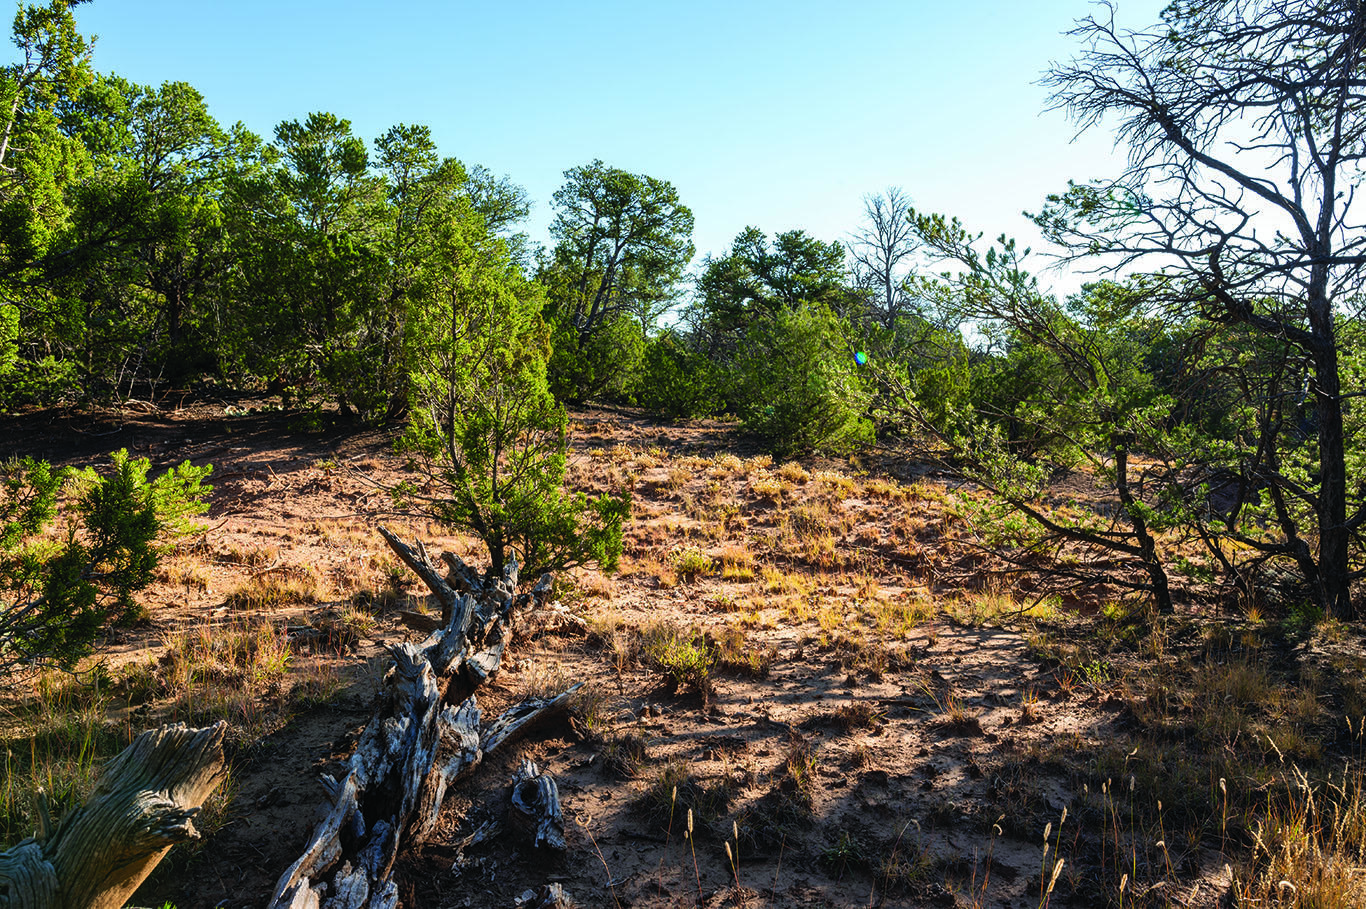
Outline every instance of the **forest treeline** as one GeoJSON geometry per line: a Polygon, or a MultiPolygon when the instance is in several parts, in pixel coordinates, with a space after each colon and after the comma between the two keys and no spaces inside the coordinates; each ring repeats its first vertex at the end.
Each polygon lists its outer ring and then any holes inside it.
{"type": "MultiPolygon", "coordinates": [[[[1019,562],[1085,578],[1101,572],[1170,612],[1174,571],[1252,598],[1276,577],[1307,610],[1353,618],[1366,503],[1361,476],[1361,282],[1363,230],[1350,217],[1366,130],[1358,95],[1366,70],[1366,13],[1350,0],[1174,3],[1149,30],[1122,31],[1106,6],[1077,25],[1078,58],[1049,70],[1055,101],[1084,128],[1115,125],[1132,163],[1119,177],[1061,188],[1033,217],[1061,255],[1102,278],[1064,296],[1039,281],[1028,253],[1004,236],[991,244],[950,216],[918,211],[900,188],[869,195],[862,224],[842,242],[752,227],[693,267],[692,214],[670,181],[593,162],[570,168],[554,198],[550,246],[541,249],[521,231],[531,200],[512,179],[441,153],[426,126],[400,124],[371,140],[334,113],[311,113],[278,125],[269,139],[215,120],[204,97],[182,81],[147,87],[96,71],[67,1],[21,9],[14,28],[18,62],[4,69],[0,151],[0,407],[122,400],[204,383],[265,390],[306,415],[328,404],[353,421],[401,425],[463,505],[441,514],[455,524],[501,520],[508,507],[481,473],[543,438],[540,483],[520,490],[517,508],[534,513],[563,475],[563,404],[597,400],[637,405],[668,419],[732,414],[777,454],[848,453],[877,444],[936,458],[994,493],[1000,512],[981,516],[993,544],[1019,562]],[[1044,507],[1048,484],[1082,468],[1110,487],[1113,509],[1044,507]]],[[[561,505],[619,529],[625,506],[606,498],[561,505]]],[[[569,559],[614,559],[609,532],[569,559]]]]}

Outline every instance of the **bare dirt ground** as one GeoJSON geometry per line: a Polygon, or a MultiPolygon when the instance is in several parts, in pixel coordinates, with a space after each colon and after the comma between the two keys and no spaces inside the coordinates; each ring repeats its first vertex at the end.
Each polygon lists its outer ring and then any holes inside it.
{"type": "MultiPolygon", "coordinates": [[[[1178,744],[1210,717],[1199,698],[1153,718],[1154,681],[1179,665],[1230,665],[1244,643],[1192,633],[1189,640],[1126,641],[1123,623],[1103,623],[1116,593],[1096,585],[1075,589],[1070,601],[1111,633],[1107,644],[1077,630],[1076,618],[1006,582],[972,545],[971,495],[899,462],[773,464],[725,422],[662,426],[627,411],[574,412],[571,482],[585,489],[631,488],[635,504],[619,574],[579,569],[560,580],[557,601],[583,620],[582,629],[518,641],[500,677],[479,694],[486,718],[523,697],[589,681],[570,724],[547,729],[490,763],[447,798],[438,837],[400,860],[401,904],[410,907],[513,907],[525,891],[558,881],[580,906],[979,906],[1220,905],[1249,842],[1248,826],[1225,812],[1218,838],[1218,788],[1272,786],[1260,764],[1241,781],[1204,754],[1295,720],[1306,760],[1344,746],[1331,712],[1346,695],[1321,675],[1306,707],[1282,671],[1291,643],[1270,633],[1258,662],[1269,685],[1286,688],[1284,711],[1242,719],[1204,751],[1178,744]],[[505,812],[508,778],[524,756],[555,774],[566,814],[567,854],[542,856],[508,832],[462,851],[458,841],[505,812]],[[705,676],[669,673],[660,656],[694,648],[709,656],[705,676]]],[[[84,465],[121,446],[164,467],[183,460],[214,465],[212,506],[202,535],[164,561],[145,624],[115,633],[99,650],[114,691],[106,722],[126,737],[157,721],[225,715],[233,722],[232,777],[201,845],[171,857],[136,898],[137,905],[260,907],[320,816],[319,773],[337,770],[366,721],[390,643],[417,637],[395,615],[420,604],[416,579],[405,576],[372,528],[381,521],[478,561],[478,542],[392,512],[385,491],[406,469],[385,434],[297,430],[288,416],[224,400],[139,416],[31,415],[0,425],[10,451],[84,465]],[[273,629],[288,646],[288,672],[230,679],[239,694],[210,704],[166,697],[176,649],[248,627],[273,629]]]]}

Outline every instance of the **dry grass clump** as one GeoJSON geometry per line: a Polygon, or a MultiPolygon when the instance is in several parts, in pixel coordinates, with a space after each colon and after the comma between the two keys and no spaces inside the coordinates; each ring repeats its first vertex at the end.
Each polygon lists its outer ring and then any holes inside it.
{"type": "Polygon", "coordinates": [[[549,698],[557,696],[575,684],[576,679],[572,678],[558,662],[534,661],[531,669],[519,675],[513,698],[514,702],[532,698],[549,698]]]}
{"type": "Polygon", "coordinates": [[[971,709],[961,697],[952,692],[947,692],[938,704],[939,710],[931,724],[948,733],[959,735],[977,735],[983,732],[980,718],[975,711],[971,709]]]}
{"type": "Polygon", "coordinates": [[[703,778],[695,774],[687,761],[669,760],[633,805],[635,811],[659,829],[676,833],[682,827],[683,819],[691,813],[703,829],[723,817],[729,809],[733,796],[727,780],[723,778],[709,785],[703,778]]]}
{"type": "Polygon", "coordinates": [[[38,830],[42,799],[54,818],[85,801],[104,763],[131,741],[135,731],[128,725],[115,725],[106,719],[111,697],[109,681],[97,672],[84,680],[53,670],[33,676],[23,698],[8,714],[0,764],[0,843],[13,844],[38,830]]]}
{"type": "Polygon", "coordinates": [[[821,495],[833,499],[846,499],[852,496],[858,488],[857,482],[851,477],[834,471],[818,470],[811,475],[811,481],[813,485],[817,486],[821,495]]]}
{"type": "Polygon", "coordinates": [[[304,532],[318,537],[323,541],[331,545],[348,549],[372,543],[377,538],[373,528],[361,522],[351,519],[336,519],[311,522],[304,528],[304,532]]]}
{"type": "MultiPolygon", "coordinates": [[[[229,748],[238,751],[284,725],[293,713],[334,698],[343,685],[332,663],[297,657],[282,628],[269,622],[237,622],[203,625],[165,637],[165,653],[130,663],[112,671],[99,664],[78,674],[53,671],[36,674],[10,709],[0,755],[0,842],[12,843],[36,829],[38,791],[46,792],[47,808],[55,817],[86,800],[103,764],[129,744],[139,730],[163,722],[181,721],[202,726],[225,718],[229,723],[229,748]],[[110,720],[111,707],[127,705],[120,722],[110,720]]],[[[232,787],[217,799],[224,809],[232,787]]]]}
{"type": "Polygon", "coordinates": [[[915,664],[914,658],[907,650],[877,641],[866,640],[841,633],[833,633],[822,648],[832,652],[838,660],[841,670],[852,673],[863,672],[873,681],[880,681],[888,672],[902,672],[913,668],[915,664]]]}
{"type": "Polygon", "coordinates": [[[763,678],[767,676],[777,655],[777,650],[773,647],[765,648],[748,640],[743,630],[735,626],[729,626],[707,637],[707,641],[715,657],[715,665],[718,671],[750,678],[763,678]]]}
{"type": "Polygon", "coordinates": [[[645,555],[638,558],[627,559],[619,566],[621,573],[624,577],[652,578],[660,589],[671,589],[679,584],[679,578],[673,565],[653,555],[645,555]]]}
{"type": "Polygon", "coordinates": [[[933,601],[928,598],[912,594],[908,594],[901,598],[893,600],[877,597],[863,604],[863,612],[878,633],[895,638],[903,638],[909,636],[912,631],[936,615],[936,607],[933,601]]]}
{"type": "Polygon", "coordinates": [[[764,566],[761,572],[761,580],[766,592],[770,594],[795,594],[801,596],[808,596],[814,588],[814,580],[801,572],[786,572],[774,566],[764,566]]]}
{"type": "Polygon", "coordinates": [[[326,657],[305,657],[297,654],[282,626],[266,621],[237,621],[215,625],[208,623],[165,637],[166,650],[158,660],[129,664],[119,679],[120,691],[133,703],[160,701],[168,719],[202,724],[225,718],[230,724],[230,738],[245,745],[282,726],[296,709],[303,709],[332,700],[344,685],[334,662],[326,657]]]}
{"type": "Polygon", "coordinates": [[[684,631],[669,625],[658,625],[642,630],[640,653],[647,666],[661,676],[666,687],[675,694],[687,688],[702,696],[703,700],[709,700],[714,690],[712,672],[717,660],[716,654],[704,636],[695,631],[684,631]]]}
{"type": "Polygon", "coordinates": [[[837,529],[842,530],[826,504],[818,502],[810,502],[792,508],[786,515],[780,528],[790,533],[793,538],[800,540],[827,535],[837,529]]]}
{"type": "Polygon", "coordinates": [[[633,732],[620,735],[609,736],[602,741],[599,752],[606,772],[618,779],[625,780],[634,779],[640,775],[648,760],[648,742],[642,734],[633,732]]]}
{"type": "Polygon", "coordinates": [[[880,478],[870,478],[864,482],[864,492],[872,498],[892,503],[897,503],[911,500],[911,494],[909,490],[893,480],[880,478]]]}
{"type": "Polygon", "coordinates": [[[593,599],[610,601],[614,595],[615,586],[612,579],[596,571],[585,571],[580,573],[576,579],[577,587],[579,593],[584,600],[593,599]]]}
{"type": "Polygon", "coordinates": [[[712,558],[700,549],[694,546],[686,546],[674,550],[670,556],[670,562],[679,579],[689,582],[712,574],[715,569],[715,563],[712,558]]]}
{"type": "Polygon", "coordinates": [[[738,581],[744,582],[753,580],[755,576],[755,557],[746,544],[742,543],[726,543],[718,550],[716,558],[721,568],[721,576],[723,580],[738,581]]]}
{"type": "Polygon", "coordinates": [[[249,547],[235,543],[228,543],[217,550],[215,554],[219,560],[233,564],[243,565],[253,569],[262,568],[273,564],[279,559],[279,547],[274,544],[267,544],[249,547]]]}
{"type": "Polygon", "coordinates": [[[173,557],[161,560],[155,571],[156,580],[169,585],[182,588],[187,592],[203,592],[209,590],[211,577],[197,558],[173,557]]]}
{"type": "MultiPolygon", "coordinates": [[[[166,650],[158,661],[155,671],[162,689],[168,693],[184,694],[207,682],[236,686],[248,684],[259,686],[278,681],[287,673],[294,655],[282,627],[266,622],[219,625],[202,624],[189,631],[165,637],[166,650]]],[[[128,681],[136,685],[137,664],[133,664],[128,681]]]]}
{"type": "Polygon", "coordinates": [[[778,476],[789,483],[804,484],[810,479],[810,475],[806,469],[799,463],[794,461],[789,461],[781,465],[776,471],[778,476]]]}
{"type": "Polygon", "coordinates": [[[668,469],[665,479],[660,484],[662,488],[670,492],[675,492],[686,486],[693,479],[693,471],[685,466],[677,465],[668,469]]]}
{"type": "Polygon", "coordinates": [[[1005,623],[1023,620],[1047,621],[1056,617],[1058,599],[1054,597],[1024,599],[1017,591],[1009,589],[1000,581],[993,580],[987,582],[982,590],[967,592],[946,602],[943,610],[950,620],[968,627],[998,626],[1005,623]]]}
{"type": "Polygon", "coordinates": [[[830,719],[834,724],[847,732],[862,730],[874,729],[886,722],[886,713],[866,701],[855,701],[848,704],[842,705],[833,712],[830,719]]]}
{"type": "Polygon", "coordinates": [[[587,621],[589,633],[588,640],[590,644],[603,648],[607,653],[614,667],[619,674],[639,664],[641,658],[642,636],[639,628],[626,622],[621,615],[614,613],[600,613],[590,617],[587,621]]]}
{"type": "Polygon", "coordinates": [[[710,475],[719,478],[733,476],[743,471],[745,463],[741,458],[731,453],[719,453],[711,459],[710,475]]]}
{"type": "Polygon", "coordinates": [[[748,488],[751,495],[759,499],[767,499],[778,503],[791,488],[791,482],[772,475],[766,470],[759,470],[749,477],[748,488]]]}
{"type": "Polygon", "coordinates": [[[307,567],[261,573],[253,576],[230,592],[223,603],[231,609],[252,610],[271,610],[290,606],[315,604],[326,598],[327,589],[313,568],[307,567]]]}
{"type": "Polygon", "coordinates": [[[1282,803],[1271,807],[1253,830],[1254,852],[1251,869],[1243,871],[1247,878],[1234,882],[1238,905],[1293,907],[1297,909],[1348,909],[1366,905],[1366,876],[1361,872],[1366,864],[1366,788],[1359,768],[1336,781],[1314,784],[1295,766],[1282,803]]]}

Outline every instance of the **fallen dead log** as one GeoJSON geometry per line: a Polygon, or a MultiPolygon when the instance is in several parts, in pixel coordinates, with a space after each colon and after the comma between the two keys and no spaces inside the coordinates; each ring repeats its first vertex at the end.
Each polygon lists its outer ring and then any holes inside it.
{"type": "Polygon", "coordinates": [[[427,779],[422,801],[422,809],[414,819],[411,830],[414,841],[424,841],[433,830],[440,805],[449,786],[471,775],[487,756],[497,749],[506,747],[530,729],[566,712],[570,701],[586,684],[578,683],[555,697],[549,698],[529,698],[511,707],[480,731],[480,713],[475,696],[471,695],[458,709],[448,708],[440,719],[444,729],[443,742],[450,755],[427,779]]]}
{"type": "Polygon", "coordinates": [[[394,665],[387,674],[381,699],[340,781],[324,776],[330,807],[298,860],[281,876],[269,906],[275,909],[393,909],[399,897],[391,873],[401,845],[430,835],[449,786],[473,771],[488,753],[506,745],[531,726],[563,711],[581,684],[553,699],[529,699],[480,730],[481,715],[474,692],[498,673],[519,612],[545,604],[553,579],[545,574],[530,593],[517,594],[518,564],[512,559],[501,578],[485,579],[448,552],[441,557],[448,569],[444,576],[421,542],[407,543],[383,527],[379,530],[391,549],[420,577],[441,607],[442,624],[420,643],[393,646],[394,665]]]}
{"type": "Polygon", "coordinates": [[[193,730],[179,723],[144,732],[104,768],[93,793],[82,807],[70,811],[53,831],[45,807],[41,810],[42,831],[0,855],[0,904],[11,909],[119,909],[173,845],[198,837],[193,821],[207,797],[222,779],[225,721],[210,727],[193,730]]]}

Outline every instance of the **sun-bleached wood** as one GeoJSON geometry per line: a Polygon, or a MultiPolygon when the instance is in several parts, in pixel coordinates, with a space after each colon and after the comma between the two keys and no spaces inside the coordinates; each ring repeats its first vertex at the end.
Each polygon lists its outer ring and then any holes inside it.
{"type": "Polygon", "coordinates": [[[516,594],[519,567],[513,558],[500,578],[482,578],[451,553],[440,556],[448,570],[444,575],[421,542],[407,543],[384,527],[379,531],[397,556],[421,578],[441,608],[441,624],[419,644],[407,643],[391,648],[394,658],[380,701],[340,780],[323,778],[331,806],[299,858],[280,878],[269,906],[280,909],[393,909],[399,895],[391,873],[401,846],[422,841],[433,832],[448,787],[474,772],[489,752],[506,745],[531,726],[563,711],[581,684],[552,699],[528,699],[483,729],[475,691],[498,674],[519,613],[545,605],[554,579],[545,574],[529,593],[516,594]]]}
{"type": "Polygon", "coordinates": [[[228,724],[222,722],[197,730],[176,723],[143,733],[104,768],[95,789],[84,805],[69,812],[53,831],[44,812],[41,834],[0,855],[0,904],[10,909],[119,909],[175,843],[199,837],[193,823],[203,803],[223,777],[223,742],[228,724]]]}

